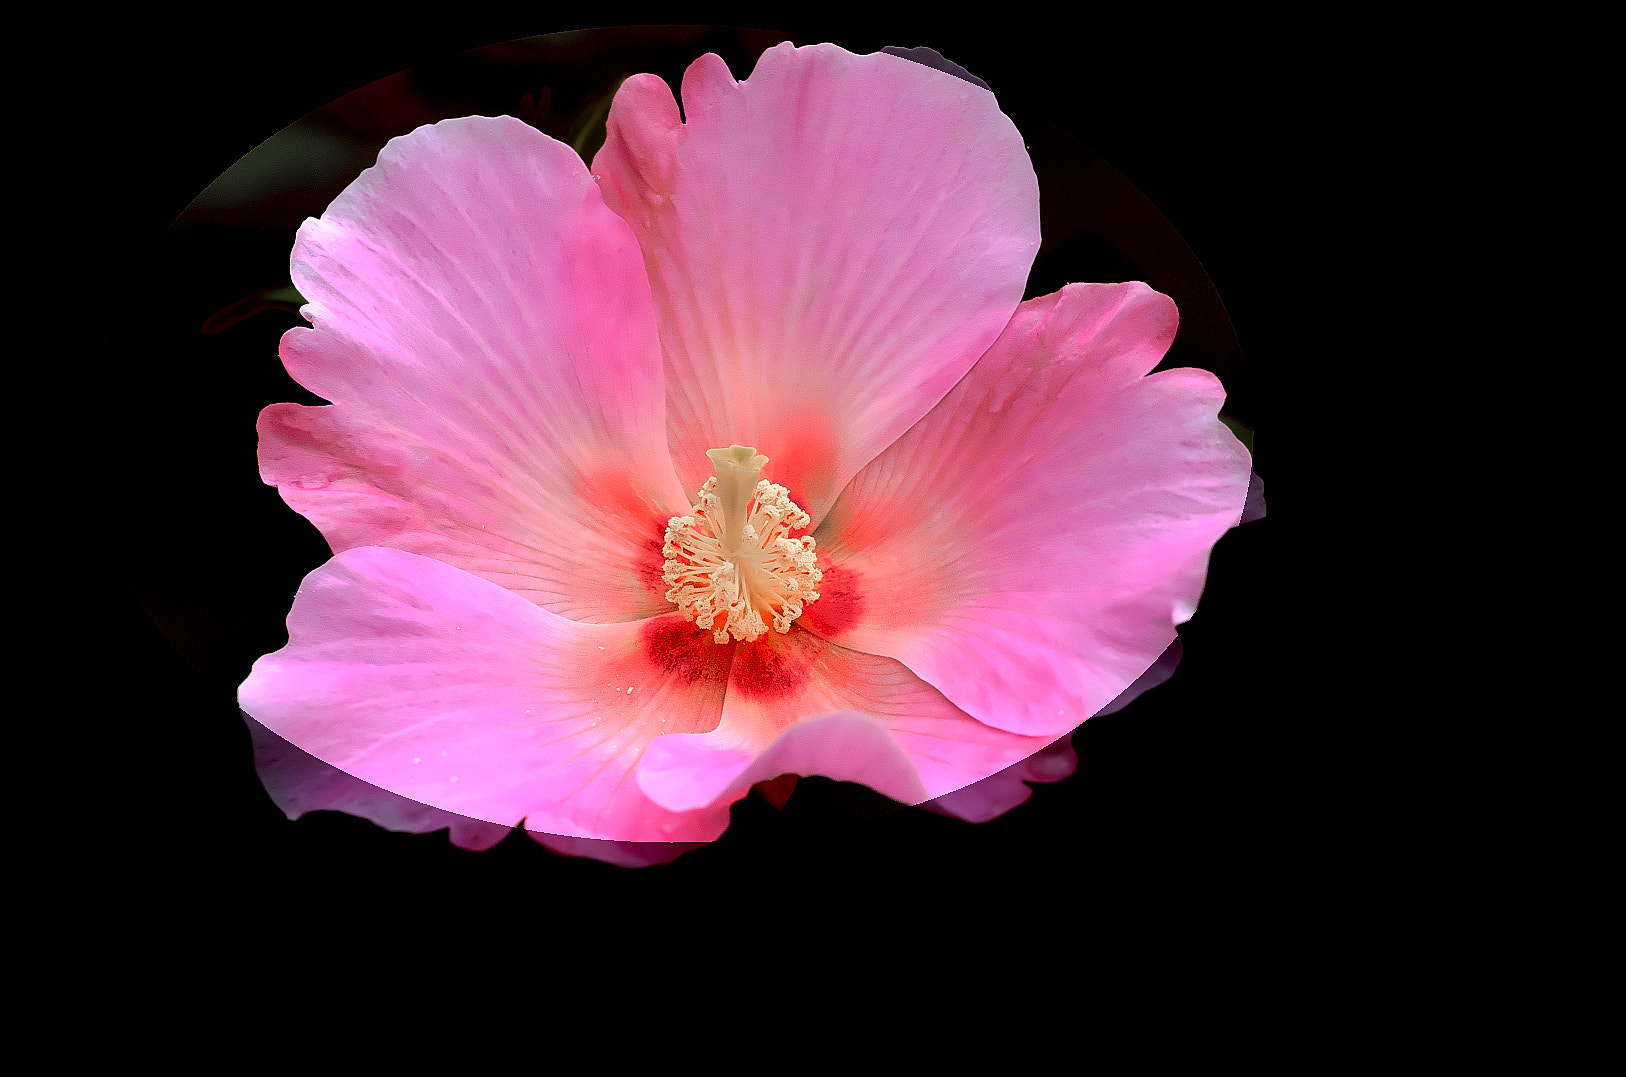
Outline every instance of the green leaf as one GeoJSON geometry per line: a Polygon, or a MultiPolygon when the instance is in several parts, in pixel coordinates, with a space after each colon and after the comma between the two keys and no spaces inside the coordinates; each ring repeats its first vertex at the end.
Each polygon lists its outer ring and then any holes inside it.
{"type": "Polygon", "coordinates": [[[215,335],[263,311],[274,309],[297,313],[305,301],[304,297],[291,285],[260,290],[228,305],[206,318],[202,324],[201,331],[204,335],[215,335]]]}
{"type": "Polygon", "coordinates": [[[607,133],[607,118],[614,98],[625,78],[620,78],[609,92],[587,102],[572,124],[567,136],[567,142],[587,164],[591,165],[592,158],[605,141],[607,133]]]}
{"type": "Polygon", "coordinates": [[[1218,417],[1233,433],[1242,443],[1252,456],[1254,452],[1255,433],[1254,428],[1242,422],[1226,412],[1221,411],[1218,417]]]}

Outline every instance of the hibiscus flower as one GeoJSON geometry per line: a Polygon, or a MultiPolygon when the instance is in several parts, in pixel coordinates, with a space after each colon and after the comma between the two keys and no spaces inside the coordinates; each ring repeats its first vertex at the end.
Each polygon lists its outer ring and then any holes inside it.
{"type": "Polygon", "coordinates": [[[937,799],[1034,757],[1145,676],[1197,605],[1213,543],[1243,514],[1249,454],[1218,418],[1224,390],[1207,371],[1154,369],[1176,334],[1175,304],[1142,284],[1078,284],[1021,302],[1039,236],[1038,187],[1020,136],[987,89],[897,56],[779,45],[740,83],[714,54],[688,68],[679,104],[658,76],[633,76],[620,88],[590,171],[568,147],[510,117],[448,119],[398,139],[297,239],[291,266],[310,324],[283,337],[284,365],[329,406],[271,405],[259,419],[261,475],[324,533],[336,556],[305,578],[289,616],[289,645],[257,662],[238,695],[244,711],[279,737],[351,776],[442,812],[550,835],[629,842],[710,842],[751,785],[789,772],[859,782],[906,804],[937,799]]]}

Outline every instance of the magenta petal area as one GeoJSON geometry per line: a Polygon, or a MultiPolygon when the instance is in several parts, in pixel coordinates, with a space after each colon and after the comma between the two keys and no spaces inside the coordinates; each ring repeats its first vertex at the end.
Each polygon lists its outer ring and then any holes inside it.
{"type": "Polygon", "coordinates": [[[754,643],[739,645],[719,726],[704,734],[663,736],[652,745],[636,774],[640,786],[653,801],[675,812],[737,801],[754,783],[786,772],[860,783],[905,804],[916,804],[963,787],[1025,758],[1047,742],[994,729],[972,719],[897,661],[836,646],[794,627],[786,636],[771,632],[754,643]]]}
{"type": "Polygon", "coordinates": [[[279,737],[357,779],[431,807],[506,827],[594,839],[673,842],[714,840],[728,824],[727,807],[676,814],[653,804],[629,777],[650,741],[665,731],[706,732],[718,722],[731,647],[716,647],[689,661],[659,645],[674,618],[610,625],[581,624],[558,617],[487,581],[428,558],[386,548],[362,547],[338,555],[303,580],[288,620],[290,643],[258,661],[238,692],[241,708],[279,737]]]}
{"type": "Polygon", "coordinates": [[[765,749],[756,753],[745,747],[728,747],[731,738],[726,732],[718,736],[696,735],[664,737],[653,745],[638,773],[638,780],[647,793],[666,806],[686,805],[685,811],[705,806],[727,794],[727,804],[739,798],[754,784],[787,773],[822,776],[859,783],[903,803],[915,804],[927,798],[914,765],[881,724],[858,712],[846,711],[804,719],[788,727],[765,749]]]}
{"type": "Polygon", "coordinates": [[[557,854],[568,857],[597,860],[624,868],[637,868],[657,866],[671,862],[684,854],[707,844],[703,842],[622,842],[563,836],[533,832],[528,832],[531,838],[557,854]]]}
{"type": "Polygon", "coordinates": [[[1026,759],[980,781],[925,803],[921,807],[939,814],[974,823],[987,822],[1004,814],[1026,802],[1032,795],[1031,783],[1053,783],[1069,777],[1077,767],[1078,757],[1069,737],[1063,737],[1026,759]]]}
{"type": "Polygon", "coordinates": [[[963,710],[993,727],[1053,739],[1108,705],[1153,665],[1197,606],[1212,546],[1241,516],[1251,467],[1247,451],[1216,416],[1225,397],[1217,378],[1203,370],[1177,369],[1149,374],[1176,335],[1174,302],[1140,283],[1075,285],[1023,304],[993,348],[934,411],[856,477],[815,535],[830,566],[802,625],[844,646],[898,659],[963,710]]]}
{"type": "Polygon", "coordinates": [[[280,350],[289,374],[332,406],[271,405],[259,418],[262,478],[319,528],[336,552],[364,545],[385,545],[434,558],[496,583],[560,615],[589,622],[628,621],[664,612],[660,546],[666,520],[690,504],[671,467],[664,436],[664,380],[652,303],[639,249],[629,227],[606,207],[583,163],[569,148],[511,117],[472,117],[441,122],[391,141],[371,167],[298,234],[291,268],[312,327],[289,330],[280,350]]]}
{"type": "Polygon", "coordinates": [[[988,91],[952,75],[889,54],[855,55],[833,45],[780,46],[764,51],[749,79],[737,83],[720,57],[706,54],[689,67],[682,84],[683,113],[659,76],[637,74],[623,83],[610,112],[606,144],[592,163],[609,205],[632,225],[645,254],[667,367],[668,429],[673,461],[687,491],[697,489],[711,473],[705,450],[738,442],[771,458],[763,476],[784,485],[817,522],[852,475],[925,414],[995,340],[1020,300],[1040,238],[1037,182],[1020,135],[988,91]]]}
{"type": "Polygon", "coordinates": [[[1266,505],[1264,493],[1264,484],[1262,478],[1255,473],[1250,476],[1249,485],[1244,510],[1238,523],[1247,523],[1255,520],[1262,519],[1266,516],[1266,505]]]}
{"type": "Polygon", "coordinates": [[[1183,655],[1183,645],[1177,637],[1143,674],[1114,699],[1093,716],[1101,716],[1115,713],[1123,709],[1147,691],[1164,683],[1171,679],[1183,655]]]}
{"type": "Polygon", "coordinates": [[[332,810],[367,819],[385,830],[417,834],[448,830],[450,843],[471,851],[483,851],[500,843],[514,828],[462,816],[426,805],[372,785],[314,757],[275,734],[247,714],[243,715],[251,736],[256,771],[270,798],[293,821],[314,810],[332,810]]]}

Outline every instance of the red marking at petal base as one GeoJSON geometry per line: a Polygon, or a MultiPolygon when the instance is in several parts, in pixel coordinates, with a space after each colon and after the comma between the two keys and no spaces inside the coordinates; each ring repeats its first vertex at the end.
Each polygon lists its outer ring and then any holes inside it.
{"type": "Polygon", "coordinates": [[[591,490],[594,504],[600,515],[607,523],[624,527],[639,527],[654,514],[655,504],[627,470],[616,466],[600,466],[582,476],[582,489],[591,490]]]}
{"type": "Polygon", "coordinates": [[[790,797],[798,781],[798,774],[786,772],[766,781],[756,783],[755,790],[770,804],[777,810],[782,810],[790,797]]]}
{"type": "Polygon", "coordinates": [[[601,466],[583,478],[583,488],[593,491],[594,502],[605,527],[626,533],[644,532],[647,537],[640,543],[635,569],[643,586],[656,597],[663,598],[668,588],[662,577],[665,559],[663,551],[667,518],[656,516],[657,506],[624,469],[601,466]]]}
{"type": "Polygon", "coordinates": [[[815,408],[799,407],[781,421],[781,429],[790,432],[770,454],[771,460],[766,472],[770,480],[786,487],[792,500],[805,511],[812,511],[811,504],[816,501],[825,502],[834,498],[833,486],[838,443],[836,432],[827,415],[815,408]]]}
{"type": "Polygon", "coordinates": [[[718,644],[713,642],[711,632],[676,617],[651,619],[641,630],[646,653],[650,661],[667,674],[687,684],[703,681],[722,682],[727,679],[735,647],[734,643],[718,644]]]}
{"type": "Polygon", "coordinates": [[[765,638],[756,642],[740,644],[729,684],[748,698],[756,700],[778,698],[800,691],[811,677],[808,648],[796,647],[796,653],[768,644],[765,638]]]}
{"type": "Polygon", "coordinates": [[[865,604],[861,593],[859,573],[841,566],[821,563],[822,577],[817,587],[821,598],[806,605],[798,623],[810,631],[827,639],[845,632],[858,622],[864,611],[865,604]]]}
{"type": "Polygon", "coordinates": [[[669,587],[663,577],[665,562],[664,548],[666,524],[659,524],[657,535],[646,540],[643,545],[637,567],[638,574],[644,586],[651,594],[664,600],[669,587]]]}

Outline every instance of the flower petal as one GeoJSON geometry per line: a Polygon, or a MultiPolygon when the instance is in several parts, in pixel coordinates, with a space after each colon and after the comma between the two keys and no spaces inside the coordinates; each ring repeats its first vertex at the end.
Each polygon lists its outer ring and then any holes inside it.
{"type": "Polygon", "coordinates": [[[609,204],[631,224],[643,249],[656,302],[667,367],[668,429],[673,461],[687,491],[697,489],[710,473],[705,450],[736,443],[754,446],[772,460],[764,476],[784,485],[817,522],[853,474],[927,412],[993,342],[1020,300],[1040,237],[1037,181],[1020,136],[991,94],[967,81],[892,55],[854,55],[829,44],[797,49],[787,43],[764,52],[749,80],[737,84],[718,55],[700,57],[684,75],[683,114],[658,76],[638,74],[623,84],[610,113],[606,143],[592,164],[609,204]]]}
{"type": "Polygon", "coordinates": [[[596,626],[562,619],[485,580],[425,557],[379,547],[362,547],[339,554],[304,580],[289,617],[289,644],[258,661],[238,693],[242,708],[277,735],[361,780],[435,808],[510,827],[523,819],[527,829],[580,837],[630,841],[708,841],[727,827],[727,808],[676,815],[653,805],[627,777],[648,745],[661,731],[704,732],[717,724],[731,646],[692,651],[665,645],[670,629],[689,627],[677,616],[596,626]]]}
{"type": "Polygon", "coordinates": [[[708,733],[666,735],[653,742],[637,772],[638,783],[651,800],[673,811],[690,811],[739,799],[755,783],[788,772],[858,782],[903,803],[914,804],[958,789],[1023,759],[1045,746],[1046,741],[993,729],[973,720],[898,662],[833,645],[793,626],[788,634],[771,633],[737,650],[720,724],[708,733]]]}
{"type": "Polygon", "coordinates": [[[903,803],[917,803],[927,798],[913,764],[883,726],[858,711],[846,710],[804,719],[787,727],[761,751],[731,743],[732,734],[661,737],[652,747],[637,775],[647,795],[665,806],[683,805],[682,811],[702,808],[731,793],[723,803],[732,803],[754,784],[783,774],[816,775],[860,783],[903,803]]]}
{"type": "Polygon", "coordinates": [[[925,803],[921,807],[939,814],[974,823],[987,822],[1004,814],[1026,802],[1032,795],[1031,782],[1052,783],[1068,778],[1077,767],[1078,757],[1069,737],[1062,737],[1033,755],[987,778],[925,803]]]}
{"type": "Polygon", "coordinates": [[[281,354],[291,375],[333,406],[271,405],[259,419],[261,476],[322,531],[334,550],[383,544],[430,556],[493,581],[561,615],[594,622],[631,620],[663,612],[660,545],[666,519],[689,506],[670,464],[662,429],[665,392],[653,311],[640,253],[627,225],[607,209],[584,166],[570,149],[511,117],[472,117],[439,123],[390,142],[379,157],[326,211],[300,228],[291,268],[313,327],[289,330],[281,354]]]}
{"type": "Polygon", "coordinates": [[[933,412],[855,478],[815,536],[832,567],[800,624],[848,647],[897,658],[967,712],[997,728],[1053,739],[1107,705],[1151,666],[1198,604],[1212,545],[1241,515],[1249,474],[1249,454],[1217,417],[1224,390],[1207,371],[1176,368],[1147,376],[1174,337],[1177,317],[1172,301],[1141,284],[1071,285],[1058,293],[1024,303],[992,350],[933,412]]]}
{"type": "Polygon", "coordinates": [[[332,810],[367,819],[385,830],[418,834],[448,829],[451,843],[461,848],[480,852],[501,842],[514,828],[463,816],[427,805],[367,783],[298,748],[246,714],[242,714],[250,731],[256,771],[270,798],[293,821],[314,810],[332,810]]]}
{"type": "Polygon", "coordinates": [[[704,846],[706,842],[638,842],[598,840],[541,833],[530,831],[529,836],[555,853],[566,857],[594,859],[623,868],[638,868],[656,866],[669,863],[686,853],[704,846]]]}
{"type": "Polygon", "coordinates": [[[1266,505],[1264,493],[1264,484],[1261,477],[1254,473],[1250,477],[1244,510],[1238,523],[1245,523],[1264,518],[1266,514],[1266,505]]]}
{"type": "Polygon", "coordinates": [[[1171,679],[1183,656],[1183,645],[1177,636],[1151,666],[1114,699],[1095,713],[1094,717],[1115,713],[1123,709],[1146,692],[1165,683],[1171,679]]]}

